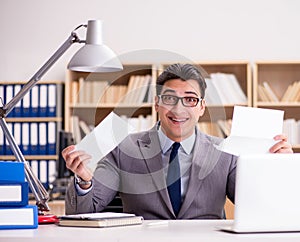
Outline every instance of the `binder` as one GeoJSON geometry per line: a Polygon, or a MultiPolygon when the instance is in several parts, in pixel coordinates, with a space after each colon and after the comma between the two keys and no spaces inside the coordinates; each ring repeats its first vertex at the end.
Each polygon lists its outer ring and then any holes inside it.
{"type": "Polygon", "coordinates": [[[30,123],[30,151],[30,155],[35,155],[39,154],[38,147],[38,123],[30,123]]]}
{"type": "MultiPolygon", "coordinates": [[[[14,110],[14,116],[17,117],[21,117],[22,115],[22,110],[23,100],[20,100],[15,106],[13,112],[14,110]]],[[[19,92],[21,89],[21,85],[19,84],[15,84],[14,87],[14,96],[19,93],[19,92]]]]}
{"type": "Polygon", "coordinates": [[[38,210],[36,205],[27,205],[23,207],[14,208],[16,207],[1,207],[0,210],[0,229],[33,229],[38,227],[38,210]]]}
{"type": "Polygon", "coordinates": [[[49,183],[53,183],[55,181],[57,172],[56,171],[56,162],[58,161],[54,160],[48,160],[48,181],[49,183]]]}
{"type": "Polygon", "coordinates": [[[29,140],[30,134],[30,128],[29,123],[25,122],[23,123],[22,124],[21,144],[21,151],[22,151],[24,155],[30,155],[30,138],[29,140]]]}
{"type": "Polygon", "coordinates": [[[39,97],[40,109],[39,116],[42,117],[47,117],[47,96],[48,94],[47,89],[47,85],[45,84],[40,84],[39,87],[39,97]]]}
{"type": "Polygon", "coordinates": [[[38,86],[34,86],[30,91],[30,103],[31,113],[31,117],[38,117],[39,115],[39,88],[38,86]]]}
{"type": "Polygon", "coordinates": [[[22,102],[23,100],[22,116],[25,117],[30,117],[30,92],[28,93],[24,96],[22,102]]]}
{"type": "Polygon", "coordinates": [[[48,122],[48,126],[47,131],[48,131],[47,135],[48,139],[47,144],[47,153],[50,155],[55,155],[56,153],[56,139],[57,135],[56,128],[56,123],[54,122],[48,122]]]}
{"type": "Polygon", "coordinates": [[[32,171],[36,176],[39,180],[40,179],[39,168],[39,161],[35,160],[30,160],[29,163],[32,171]]]}
{"type": "Polygon", "coordinates": [[[21,123],[15,122],[17,123],[13,123],[13,131],[15,140],[18,146],[21,147],[21,123]]]}
{"type": "Polygon", "coordinates": [[[4,106],[3,105],[4,102],[5,104],[5,86],[4,85],[0,85],[0,107],[4,106]]]}
{"type": "Polygon", "coordinates": [[[45,160],[40,160],[38,161],[39,171],[39,178],[42,183],[46,185],[48,184],[48,180],[49,174],[47,163],[49,163],[45,160]]]}
{"type": "Polygon", "coordinates": [[[4,181],[0,180],[0,210],[2,208],[1,207],[18,206],[24,206],[28,204],[28,194],[29,190],[28,187],[28,183],[24,181],[23,182],[19,181],[4,181]]]}
{"type": "MultiPolygon", "coordinates": [[[[12,155],[13,153],[8,142],[6,138],[5,139],[5,155],[12,155]]],[[[12,135],[14,135],[13,132],[13,127],[12,123],[7,123],[7,126],[10,131],[12,135]]]]}
{"type": "MultiPolygon", "coordinates": [[[[6,86],[5,97],[5,103],[8,103],[13,97],[13,90],[14,92],[13,88],[14,89],[13,85],[8,85],[6,86]]],[[[14,117],[14,109],[12,109],[10,113],[6,116],[9,117],[14,117]]]]}
{"type": "Polygon", "coordinates": [[[47,130],[46,123],[42,122],[38,124],[39,128],[38,138],[39,138],[37,153],[41,155],[46,155],[47,153],[47,130]]]}
{"type": "Polygon", "coordinates": [[[7,181],[13,181],[24,182],[25,180],[25,176],[24,163],[20,162],[6,161],[0,161],[0,181],[4,182],[7,181]]]}
{"type": "Polygon", "coordinates": [[[56,115],[57,98],[57,92],[56,85],[54,84],[49,84],[48,87],[48,117],[55,117],[56,115]]]}

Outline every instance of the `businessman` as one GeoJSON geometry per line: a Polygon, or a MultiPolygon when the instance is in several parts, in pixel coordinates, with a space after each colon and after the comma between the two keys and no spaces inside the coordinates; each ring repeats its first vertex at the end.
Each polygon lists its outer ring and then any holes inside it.
{"type": "MultiPolygon", "coordinates": [[[[172,64],[157,79],[156,87],[155,108],[160,118],[155,126],[148,131],[132,134],[127,137],[112,151],[98,163],[93,175],[85,165],[91,157],[85,151],[74,151],[74,146],[70,146],[64,149],[62,154],[66,162],[66,166],[76,175],[67,190],[66,203],[66,214],[97,212],[102,211],[118,192],[123,202],[123,211],[140,215],[147,219],[220,219],[224,217],[223,209],[226,196],[234,203],[234,195],[237,157],[216,149],[215,145],[220,143],[222,139],[204,134],[198,130],[196,126],[199,119],[204,114],[206,105],[204,100],[206,85],[205,80],[198,69],[194,66],[189,64],[172,64]]],[[[278,141],[269,151],[273,153],[292,153],[291,145],[288,143],[285,135],[281,134],[273,138],[278,141]]]]}

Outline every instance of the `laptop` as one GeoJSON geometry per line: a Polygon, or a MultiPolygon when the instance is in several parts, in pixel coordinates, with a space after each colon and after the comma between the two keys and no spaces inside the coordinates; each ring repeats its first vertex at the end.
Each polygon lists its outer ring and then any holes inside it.
{"type": "Polygon", "coordinates": [[[238,233],[274,232],[285,232],[300,231],[300,154],[261,154],[259,155],[241,155],[238,159],[237,163],[235,195],[235,205],[233,226],[220,229],[224,231],[238,233]]]}

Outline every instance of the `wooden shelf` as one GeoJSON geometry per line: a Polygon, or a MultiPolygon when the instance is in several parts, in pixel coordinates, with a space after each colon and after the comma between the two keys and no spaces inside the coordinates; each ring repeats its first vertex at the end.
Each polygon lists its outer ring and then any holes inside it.
{"type": "MultiPolygon", "coordinates": [[[[300,114],[299,110],[300,106],[300,100],[296,100],[290,99],[292,101],[281,101],[289,86],[298,81],[300,81],[300,61],[259,61],[254,63],[253,74],[253,107],[268,108],[275,109],[284,111],[284,120],[293,119],[296,121],[300,120],[300,114]],[[270,102],[262,101],[263,99],[259,95],[258,91],[260,87],[264,85],[265,81],[268,84],[271,90],[279,100],[276,102],[270,102]]],[[[294,151],[299,153],[300,149],[300,144],[294,144],[294,141],[288,141],[292,143],[294,151]]],[[[293,135],[287,134],[289,138],[293,135]]],[[[299,135],[299,133],[295,135],[299,135]]]]}
{"type": "MultiPolygon", "coordinates": [[[[58,155],[27,155],[23,157],[27,160],[56,160],[58,159],[58,155]]],[[[11,155],[1,155],[0,158],[0,160],[16,160],[15,156],[11,155]]]]}

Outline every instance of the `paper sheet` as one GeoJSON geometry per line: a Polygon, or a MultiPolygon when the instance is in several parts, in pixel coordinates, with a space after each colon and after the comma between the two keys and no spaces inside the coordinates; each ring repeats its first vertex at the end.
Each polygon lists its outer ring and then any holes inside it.
{"type": "Polygon", "coordinates": [[[225,139],[217,148],[221,150],[235,155],[248,154],[258,154],[269,153],[269,148],[279,141],[276,141],[273,139],[275,135],[281,134],[283,130],[283,119],[284,111],[278,110],[259,108],[236,106],[235,105],[233,114],[231,131],[230,136],[225,139]]]}
{"type": "Polygon", "coordinates": [[[97,162],[112,150],[130,133],[134,132],[134,128],[121,118],[112,111],[105,119],[94,128],[92,132],[87,135],[75,146],[77,150],[83,150],[93,157],[87,165],[87,166],[92,172],[96,169],[97,162]]]}

